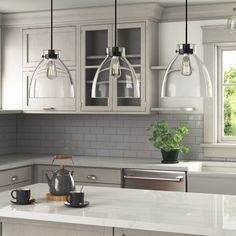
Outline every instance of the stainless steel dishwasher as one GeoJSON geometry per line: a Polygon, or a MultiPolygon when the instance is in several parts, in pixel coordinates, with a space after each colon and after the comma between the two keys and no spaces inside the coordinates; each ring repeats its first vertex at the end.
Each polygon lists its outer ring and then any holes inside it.
{"type": "Polygon", "coordinates": [[[123,188],[147,189],[153,190],[157,190],[176,191],[185,192],[187,191],[186,186],[186,174],[185,172],[175,171],[170,171],[139,169],[124,169],[123,174],[123,188]]]}

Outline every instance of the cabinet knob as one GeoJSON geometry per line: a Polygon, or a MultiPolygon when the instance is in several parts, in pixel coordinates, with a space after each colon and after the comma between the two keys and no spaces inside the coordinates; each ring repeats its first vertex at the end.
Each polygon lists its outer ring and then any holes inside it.
{"type": "Polygon", "coordinates": [[[11,181],[14,182],[18,180],[18,176],[15,175],[11,177],[11,181]]]}
{"type": "Polygon", "coordinates": [[[99,178],[95,175],[89,175],[88,174],[87,179],[92,180],[93,180],[93,181],[98,179],[99,178]]]}

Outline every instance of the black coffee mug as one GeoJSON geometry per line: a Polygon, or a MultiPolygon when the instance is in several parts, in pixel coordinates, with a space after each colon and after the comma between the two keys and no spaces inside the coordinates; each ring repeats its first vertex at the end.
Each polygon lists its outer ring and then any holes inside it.
{"type": "Polygon", "coordinates": [[[19,188],[21,189],[16,189],[11,192],[11,195],[13,199],[16,199],[16,202],[19,204],[28,204],[30,201],[30,196],[31,194],[30,189],[26,188],[19,188]]]}
{"type": "Polygon", "coordinates": [[[80,205],[84,203],[84,192],[72,191],[70,191],[68,196],[66,197],[66,201],[70,203],[71,206],[76,206],[80,205]]]}

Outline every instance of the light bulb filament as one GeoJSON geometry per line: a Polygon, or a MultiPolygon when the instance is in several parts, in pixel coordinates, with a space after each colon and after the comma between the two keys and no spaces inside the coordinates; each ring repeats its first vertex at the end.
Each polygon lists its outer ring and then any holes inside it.
{"type": "Polygon", "coordinates": [[[111,76],[118,78],[121,76],[121,70],[120,66],[119,57],[115,56],[113,56],[111,60],[111,71],[110,69],[111,73],[111,76]]]}
{"type": "Polygon", "coordinates": [[[183,58],[182,63],[181,74],[185,76],[188,76],[192,74],[192,69],[190,59],[188,55],[184,55],[183,58]]]}
{"type": "Polygon", "coordinates": [[[56,79],[57,75],[57,71],[55,63],[53,60],[49,60],[47,67],[47,78],[52,80],[55,79],[56,79]]]}

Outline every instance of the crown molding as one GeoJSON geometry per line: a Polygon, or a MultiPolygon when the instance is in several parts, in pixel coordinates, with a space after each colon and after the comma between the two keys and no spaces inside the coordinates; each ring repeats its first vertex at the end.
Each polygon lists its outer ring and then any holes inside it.
{"type": "MultiPolygon", "coordinates": [[[[188,16],[189,20],[206,20],[223,19],[228,17],[232,15],[233,13],[233,9],[236,5],[236,4],[232,3],[226,3],[222,4],[215,4],[203,5],[189,6],[188,11],[188,16]]],[[[185,8],[186,7],[183,6],[179,7],[172,7],[164,8],[163,14],[162,17],[161,22],[184,21],[185,19],[185,8]]]]}
{"type": "MultiPolygon", "coordinates": [[[[106,7],[86,8],[77,9],[55,10],[54,13],[54,20],[55,24],[66,24],[70,23],[77,24],[87,24],[90,22],[100,22],[98,23],[107,22],[113,22],[114,18],[114,6],[104,6],[106,7]]],[[[144,4],[140,4],[120,5],[118,9],[118,18],[119,22],[133,20],[135,19],[140,20],[151,20],[160,21],[162,14],[164,8],[156,3],[146,3],[144,4]]],[[[50,11],[42,11],[40,12],[14,13],[12,14],[3,14],[2,23],[2,27],[14,27],[31,26],[48,25],[50,21],[50,11]]]]}
{"type": "Polygon", "coordinates": [[[230,43],[234,44],[236,40],[236,35],[230,32],[226,25],[215,25],[213,26],[201,26],[203,34],[203,36],[202,41],[203,39],[203,44],[218,44],[220,45],[226,43],[229,45],[230,43]]]}

